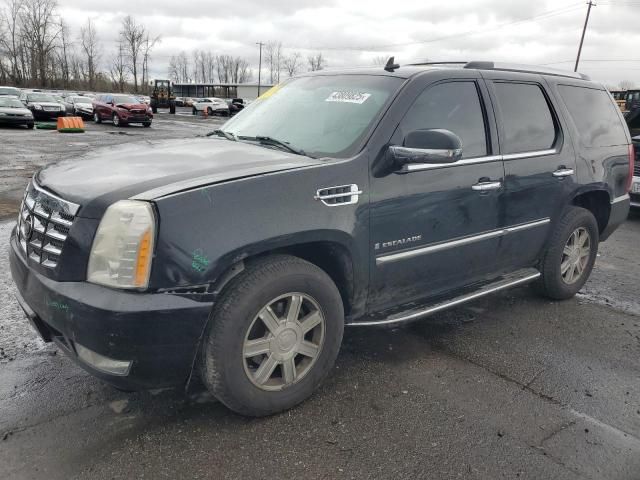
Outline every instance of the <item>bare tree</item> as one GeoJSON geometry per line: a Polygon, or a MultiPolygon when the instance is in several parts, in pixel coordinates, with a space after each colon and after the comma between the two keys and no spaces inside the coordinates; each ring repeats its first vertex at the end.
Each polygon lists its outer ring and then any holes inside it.
{"type": "Polygon", "coordinates": [[[100,58],[100,49],[96,31],[90,18],[88,19],[86,25],[80,29],[80,43],[85,62],[87,82],[90,90],[95,90],[96,86],[96,80],[98,65],[100,58]]]}
{"type": "Polygon", "coordinates": [[[23,25],[22,34],[31,50],[31,70],[34,80],[39,81],[41,86],[46,86],[48,78],[47,69],[51,53],[55,49],[57,40],[60,33],[60,28],[55,17],[55,11],[57,4],[55,0],[24,0],[20,16],[23,25]]]}
{"type": "Polygon", "coordinates": [[[123,43],[119,42],[117,50],[111,61],[110,75],[113,88],[120,92],[124,92],[127,81],[127,65],[125,55],[125,49],[123,43]]]}
{"type": "Polygon", "coordinates": [[[273,84],[279,83],[280,79],[280,73],[282,69],[283,56],[282,51],[282,42],[268,42],[265,47],[265,59],[268,69],[269,69],[270,81],[273,84]]]}
{"type": "Polygon", "coordinates": [[[145,37],[144,42],[142,48],[142,55],[143,59],[142,64],[142,84],[147,88],[149,73],[149,61],[150,55],[152,50],[159,41],[160,43],[160,36],[150,38],[148,32],[145,37]]]}
{"type": "Polygon", "coordinates": [[[290,78],[295,75],[299,72],[302,67],[302,55],[298,52],[294,52],[285,58],[283,64],[285,70],[290,78]]]}
{"type": "Polygon", "coordinates": [[[134,91],[138,92],[138,69],[142,52],[144,41],[146,37],[146,28],[142,25],[137,23],[133,17],[129,15],[123,19],[122,25],[122,29],[120,33],[123,44],[125,48],[126,57],[128,61],[128,68],[132,75],[134,84],[134,91]]]}
{"type": "Polygon", "coordinates": [[[310,71],[315,71],[322,70],[326,65],[326,61],[323,56],[324,55],[320,52],[316,53],[307,57],[308,62],[310,71]]]}
{"type": "Polygon", "coordinates": [[[19,86],[23,80],[22,70],[20,68],[20,55],[22,47],[20,40],[20,25],[21,15],[23,8],[23,2],[20,0],[9,0],[6,7],[0,14],[0,48],[4,56],[5,54],[9,59],[12,83],[19,86]]]}

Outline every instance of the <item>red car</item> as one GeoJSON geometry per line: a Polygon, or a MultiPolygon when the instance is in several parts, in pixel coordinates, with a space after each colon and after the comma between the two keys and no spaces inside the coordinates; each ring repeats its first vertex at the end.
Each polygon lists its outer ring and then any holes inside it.
{"type": "Polygon", "coordinates": [[[112,121],[115,126],[124,126],[131,123],[140,123],[145,127],[150,127],[152,122],[153,116],[151,108],[147,105],[143,104],[134,96],[122,94],[102,94],[95,97],[93,101],[93,116],[95,124],[104,121],[112,121]]]}

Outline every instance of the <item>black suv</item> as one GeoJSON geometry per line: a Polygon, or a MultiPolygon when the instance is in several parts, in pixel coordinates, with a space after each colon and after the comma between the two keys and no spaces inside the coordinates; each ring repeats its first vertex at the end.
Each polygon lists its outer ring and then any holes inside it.
{"type": "Polygon", "coordinates": [[[11,268],[21,306],[45,340],[54,341],[87,371],[125,390],[183,385],[197,372],[214,395],[228,407],[245,415],[268,415],[293,406],[310,395],[332,368],[341,344],[344,326],[399,325],[510,287],[533,283],[540,293],[552,299],[569,299],[584,285],[595,263],[599,242],[606,240],[628,215],[633,164],[633,146],[620,111],[604,87],[579,74],[482,62],[454,65],[423,65],[309,73],[274,87],[207,138],[124,146],[92,154],[82,162],[65,160],[39,171],[28,186],[11,244],[11,268]]]}

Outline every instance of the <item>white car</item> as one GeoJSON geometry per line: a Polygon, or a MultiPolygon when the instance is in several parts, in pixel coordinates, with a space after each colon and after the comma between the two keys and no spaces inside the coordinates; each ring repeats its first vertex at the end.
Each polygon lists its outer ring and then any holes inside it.
{"type": "Polygon", "coordinates": [[[66,103],[72,107],[72,111],[74,115],[79,116],[90,118],[93,117],[93,111],[92,98],[85,96],[71,96],[66,98],[66,103]]]}
{"type": "Polygon", "coordinates": [[[220,114],[223,115],[228,116],[230,112],[228,103],[224,100],[219,98],[213,97],[209,97],[207,98],[201,98],[194,102],[192,106],[192,112],[195,116],[200,112],[206,111],[208,115],[220,114]]]}

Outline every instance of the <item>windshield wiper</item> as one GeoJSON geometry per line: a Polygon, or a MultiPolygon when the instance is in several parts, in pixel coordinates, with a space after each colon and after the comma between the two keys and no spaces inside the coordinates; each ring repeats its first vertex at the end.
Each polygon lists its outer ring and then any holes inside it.
{"type": "Polygon", "coordinates": [[[235,134],[231,132],[226,131],[219,129],[217,129],[213,131],[206,134],[206,136],[211,136],[215,135],[224,137],[228,140],[235,141],[237,141],[237,138],[235,134]]]}
{"type": "Polygon", "coordinates": [[[278,147],[285,150],[298,155],[306,156],[310,156],[303,150],[299,148],[295,147],[291,145],[287,142],[280,140],[274,138],[269,136],[262,136],[248,137],[242,136],[237,138],[241,140],[257,141],[261,144],[265,145],[278,147]]]}

